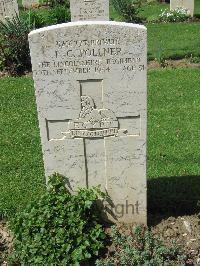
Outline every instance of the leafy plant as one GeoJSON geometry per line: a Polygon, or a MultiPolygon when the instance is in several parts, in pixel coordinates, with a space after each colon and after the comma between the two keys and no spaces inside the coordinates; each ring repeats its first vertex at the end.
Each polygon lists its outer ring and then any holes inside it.
{"type": "Polygon", "coordinates": [[[40,28],[46,26],[46,21],[48,21],[49,13],[49,11],[48,10],[44,12],[40,12],[40,10],[32,9],[29,10],[21,14],[21,18],[27,22],[30,26],[30,29],[35,29],[40,28]]]}
{"type": "Polygon", "coordinates": [[[55,7],[50,10],[49,19],[50,17],[50,23],[48,24],[57,24],[67,22],[71,20],[70,12],[68,8],[67,10],[66,7],[62,5],[56,5],[55,7]]]}
{"type": "Polygon", "coordinates": [[[65,6],[61,5],[55,5],[57,6],[48,9],[34,10],[30,10],[27,12],[22,13],[23,19],[27,21],[31,26],[31,28],[38,29],[36,28],[41,28],[41,27],[53,25],[70,21],[70,11],[65,6]]]}
{"type": "Polygon", "coordinates": [[[28,33],[33,29],[39,28],[50,25],[66,22],[70,20],[70,14],[69,10],[64,7],[66,6],[58,5],[46,11],[31,10],[27,12],[22,13],[22,15],[11,18],[7,18],[5,22],[0,21],[0,69],[4,69],[10,74],[14,76],[21,75],[26,72],[31,71],[31,63],[29,47],[28,38],[28,33]]]}
{"type": "Polygon", "coordinates": [[[3,62],[5,68],[10,74],[15,75],[23,74],[27,70],[31,70],[31,63],[29,51],[28,36],[31,27],[29,23],[25,20],[17,16],[11,19],[7,18],[5,22],[0,21],[0,40],[1,38],[0,47],[0,57],[3,62]]]}
{"type": "Polygon", "coordinates": [[[193,63],[200,63],[200,57],[194,56],[196,57],[192,57],[191,55],[190,62],[193,63]]]}
{"type": "Polygon", "coordinates": [[[142,0],[112,0],[112,3],[116,11],[123,16],[124,20],[128,22],[140,22],[141,20],[138,16],[138,10],[141,6],[143,2],[142,0]]]}
{"type": "Polygon", "coordinates": [[[163,11],[162,12],[159,16],[159,21],[164,22],[182,22],[188,19],[187,9],[182,8],[178,8],[174,10],[170,10],[166,9],[163,11]]]}
{"type": "Polygon", "coordinates": [[[155,60],[159,63],[160,67],[165,68],[167,65],[166,61],[164,57],[163,48],[161,43],[157,43],[159,44],[156,46],[155,56],[156,54],[155,60]]]}
{"type": "Polygon", "coordinates": [[[97,200],[104,195],[99,188],[85,189],[79,189],[77,194],[71,194],[69,190],[65,187],[65,181],[63,177],[56,174],[50,178],[48,185],[48,191],[43,195],[39,201],[33,203],[23,212],[14,219],[11,225],[11,229],[14,235],[14,252],[10,261],[20,263],[24,265],[76,265],[89,259],[93,256],[98,255],[99,250],[103,247],[103,241],[105,237],[104,231],[99,221],[99,213],[97,208],[95,208],[97,200]]]}
{"type": "Polygon", "coordinates": [[[112,227],[111,237],[113,245],[112,247],[112,251],[108,253],[107,258],[100,260],[96,260],[96,266],[116,266],[114,265],[123,266],[139,266],[143,265],[150,266],[179,266],[184,265],[184,261],[185,259],[178,247],[174,246],[170,248],[165,246],[160,240],[152,235],[152,233],[143,227],[137,227],[132,231],[129,232],[129,234],[121,232],[116,227],[112,227]]]}

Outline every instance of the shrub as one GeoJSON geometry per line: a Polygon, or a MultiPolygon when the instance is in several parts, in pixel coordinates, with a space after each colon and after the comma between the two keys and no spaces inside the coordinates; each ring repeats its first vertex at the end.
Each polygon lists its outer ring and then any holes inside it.
{"type": "Polygon", "coordinates": [[[190,62],[193,63],[200,63],[200,57],[195,57],[197,56],[193,57],[191,55],[190,62]]]}
{"type": "Polygon", "coordinates": [[[69,9],[66,9],[66,7],[62,5],[57,5],[57,6],[47,9],[34,10],[30,10],[26,12],[22,13],[23,19],[28,22],[31,26],[32,29],[36,29],[41,28],[47,26],[53,25],[70,21],[70,13],[69,9]]]}
{"type": "Polygon", "coordinates": [[[169,11],[170,10],[166,9],[163,11],[162,12],[159,16],[159,21],[164,22],[182,22],[188,19],[188,17],[187,10],[183,8],[177,8],[177,9],[169,11]]]}
{"type": "Polygon", "coordinates": [[[11,19],[7,18],[5,22],[0,21],[0,69],[5,69],[9,74],[14,76],[23,74],[26,72],[31,71],[31,61],[29,47],[28,38],[28,34],[31,30],[42,27],[61,23],[70,21],[70,14],[69,9],[67,9],[63,6],[59,5],[52,8],[48,10],[31,10],[27,12],[22,12],[21,17],[17,16],[11,19]]]}
{"type": "Polygon", "coordinates": [[[58,5],[56,6],[50,10],[49,19],[50,17],[50,23],[48,24],[58,24],[70,21],[71,19],[71,17],[69,9],[66,9],[66,7],[61,5],[58,5]]]}
{"type": "Polygon", "coordinates": [[[108,253],[107,258],[100,260],[96,260],[96,266],[116,266],[114,265],[123,266],[139,266],[143,265],[154,266],[178,266],[185,265],[184,262],[185,259],[180,250],[175,246],[170,248],[165,246],[159,239],[154,237],[151,232],[146,229],[142,227],[136,227],[136,229],[128,234],[124,234],[123,232],[119,232],[115,226],[112,229],[111,237],[113,245],[112,247],[112,251],[108,253]]]}
{"type": "Polygon", "coordinates": [[[22,74],[27,70],[31,70],[31,63],[29,51],[28,36],[29,31],[30,33],[30,25],[27,21],[23,19],[18,16],[11,19],[7,18],[5,22],[0,21],[0,40],[1,38],[0,47],[0,57],[3,62],[6,71],[13,75],[18,75],[22,74]]]}
{"type": "Polygon", "coordinates": [[[38,202],[34,202],[22,213],[17,216],[13,221],[11,225],[11,229],[14,235],[14,251],[10,261],[24,265],[79,265],[79,262],[84,262],[93,256],[97,255],[101,247],[103,247],[103,241],[105,237],[104,231],[99,221],[98,209],[95,208],[97,200],[104,195],[100,192],[99,188],[85,189],[79,189],[76,195],[72,194],[65,186],[65,180],[57,174],[51,177],[48,185],[49,189],[41,198],[38,202]]]}
{"type": "Polygon", "coordinates": [[[34,29],[41,28],[47,25],[47,23],[49,19],[49,11],[44,9],[43,11],[42,9],[40,10],[31,9],[29,10],[21,13],[21,18],[27,22],[30,26],[31,29],[34,29]]]}
{"type": "Polygon", "coordinates": [[[124,20],[127,22],[140,22],[141,20],[138,16],[138,10],[141,5],[143,1],[144,0],[112,0],[112,3],[116,11],[123,16],[124,20]]]}

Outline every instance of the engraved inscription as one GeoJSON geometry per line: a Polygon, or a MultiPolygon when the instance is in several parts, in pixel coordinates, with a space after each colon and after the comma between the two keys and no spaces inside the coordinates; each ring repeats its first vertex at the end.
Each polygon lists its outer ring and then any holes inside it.
{"type": "Polygon", "coordinates": [[[71,0],[71,6],[70,4],[71,10],[71,15],[72,21],[95,20],[109,20],[109,0],[84,0],[71,0]]]}
{"type": "Polygon", "coordinates": [[[39,62],[37,70],[33,70],[35,76],[41,75],[42,76],[60,76],[74,74],[103,74],[109,73],[116,70],[116,67],[120,71],[127,73],[128,72],[134,73],[145,71],[145,67],[142,61],[140,52],[143,47],[138,47],[135,51],[128,50],[124,45],[123,40],[119,38],[98,38],[96,39],[87,39],[71,40],[73,39],[65,40],[56,40],[55,43],[54,58],[50,61],[43,61],[39,62]]]}
{"type": "MultiPolygon", "coordinates": [[[[118,222],[146,222],[146,139],[147,97],[146,86],[147,82],[146,77],[147,62],[146,57],[146,27],[130,23],[98,21],[91,22],[85,21],[83,22],[69,23],[36,30],[29,34],[29,38],[37,105],[45,168],[45,176],[50,176],[56,172],[67,177],[74,192],[80,187],[91,187],[101,185],[101,189],[109,195],[115,206],[127,200],[131,202],[137,202],[142,206],[139,210],[140,215],[125,214],[118,222]]],[[[77,0],[79,3],[83,0],[77,0]]]]}
{"type": "Polygon", "coordinates": [[[76,138],[74,137],[83,138],[99,138],[113,136],[117,136],[118,134],[118,129],[112,128],[108,128],[110,129],[98,130],[91,131],[87,130],[72,130],[69,132],[69,136],[68,134],[67,136],[68,132],[64,133],[68,138],[76,138]]]}

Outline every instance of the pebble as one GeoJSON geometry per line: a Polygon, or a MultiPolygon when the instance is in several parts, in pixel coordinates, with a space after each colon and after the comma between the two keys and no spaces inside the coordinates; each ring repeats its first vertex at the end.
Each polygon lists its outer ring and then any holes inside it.
{"type": "Polygon", "coordinates": [[[186,229],[189,233],[192,233],[191,224],[187,221],[183,221],[183,223],[186,229]]]}

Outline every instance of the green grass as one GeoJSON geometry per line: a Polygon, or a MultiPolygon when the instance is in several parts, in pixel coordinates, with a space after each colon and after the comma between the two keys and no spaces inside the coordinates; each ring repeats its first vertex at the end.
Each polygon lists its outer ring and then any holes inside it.
{"type": "MultiPolygon", "coordinates": [[[[162,3],[154,1],[154,2],[149,3],[141,8],[139,11],[139,16],[145,18],[149,21],[156,20],[163,9],[169,9],[169,4],[167,3],[162,3]]],[[[117,20],[121,21],[122,19],[119,13],[118,15],[111,3],[110,6],[110,17],[116,20],[117,20]]],[[[199,0],[195,0],[195,13],[196,15],[200,15],[200,2],[199,0]]],[[[18,0],[19,7],[23,9],[22,4],[22,0],[18,0]]],[[[41,0],[40,3],[45,2],[41,0]]],[[[113,0],[110,0],[110,4],[112,1],[113,0]]]]}
{"type": "Polygon", "coordinates": [[[164,23],[160,24],[147,24],[148,34],[148,58],[151,59],[157,58],[160,52],[164,58],[183,58],[187,56],[200,56],[200,23],[169,23],[165,24],[164,23]]]}
{"type": "MultiPolygon", "coordinates": [[[[151,60],[159,57],[160,56],[166,59],[178,59],[193,56],[200,56],[200,22],[194,23],[159,23],[155,24],[149,23],[146,25],[148,30],[148,59],[151,60]]],[[[148,18],[149,21],[154,18],[160,14],[160,10],[165,8],[165,6],[169,8],[169,4],[157,3],[153,3],[142,8],[139,14],[144,17],[148,18]]],[[[110,17],[115,20],[123,21],[119,14],[118,15],[111,5],[110,10],[110,17]]],[[[200,0],[196,4],[196,10],[200,13],[200,0]]]]}
{"type": "MultiPolygon", "coordinates": [[[[138,12],[139,17],[140,17],[147,20],[149,22],[154,21],[158,19],[160,14],[161,14],[162,10],[167,9],[168,9],[169,11],[170,7],[169,3],[162,3],[157,1],[153,1],[143,6],[139,9],[139,14],[138,12]]],[[[123,21],[123,19],[114,9],[112,5],[110,7],[110,15],[112,19],[116,20],[123,21]]],[[[195,7],[194,14],[198,16],[199,18],[200,14],[200,2],[199,0],[195,0],[195,7]]]]}
{"type": "MultiPolygon", "coordinates": [[[[199,21],[194,23],[159,23],[155,24],[149,23],[146,25],[148,29],[148,59],[151,60],[161,57],[165,59],[178,59],[192,56],[195,57],[200,57],[200,25],[199,21]]],[[[159,15],[160,10],[166,7],[169,7],[169,4],[161,3],[157,3],[153,2],[147,6],[144,6],[140,11],[140,15],[149,19],[159,15]]],[[[40,26],[49,25],[55,23],[55,18],[53,18],[48,9],[42,9],[34,11],[38,14],[38,18],[36,20],[36,26],[39,22],[40,26]]],[[[110,5],[110,18],[115,20],[124,21],[121,17],[114,9],[112,5],[110,5]]],[[[200,0],[196,4],[196,10],[200,13],[200,0]]],[[[24,15],[26,11],[22,11],[21,14],[24,15]]]]}
{"type": "MultiPolygon", "coordinates": [[[[149,204],[149,210],[153,211],[158,210],[165,212],[173,207],[180,208],[186,212],[194,209],[198,198],[200,199],[200,156],[199,152],[200,142],[200,129],[199,125],[200,109],[200,92],[199,88],[200,76],[200,69],[158,70],[149,71],[148,94],[148,172],[149,182],[148,186],[149,204]]],[[[8,215],[9,214],[13,215],[15,211],[23,209],[25,205],[33,199],[37,198],[44,190],[44,176],[40,142],[32,78],[28,77],[20,78],[4,78],[0,79],[1,130],[0,159],[0,214],[8,215]]]]}
{"type": "Polygon", "coordinates": [[[149,166],[148,173],[149,177],[169,176],[196,175],[200,174],[200,155],[199,151],[200,141],[200,128],[199,124],[200,110],[200,92],[199,88],[200,76],[200,69],[194,69],[157,70],[149,71],[149,96],[148,94],[149,108],[149,166]]]}
{"type": "Polygon", "coordinates": [[[200,110],[200,92],[199,88],[200,76],[200,69],[177,69],[175,70],[162,70],[150,71],[149,76],[149,91],[148,106],[149,110],[148,115],[148,171],[149,181],[148,192],[149,210],[151,213],[157,211],[164,213],[168,212],[183,213],[190,213],[197,209],[196,204],[200,197],[200,155],[199,151],[200,143],[200,128],[199,124],[200,110]]]}
{"type": "Polygon", "coordinates": [[[0,118],[1,116],[0,125],[1,138],[0,147],[0,214],[9,215],[15,214],[15,211],[22,209],[30,200],[38,197],[44,190],[44,179],[41,149],[39,142],[39,134],[34,95],[33,88],[33,81],[29,78],[24,77],[22,78],[8,78],[0,79],[0,118]]]}
{"type": "MultiPolygon", "coordinates": [[[[151,2],[153,3],[149,3],[141,7],[138,11],[139,11],[138,16],[143,19],[148,21],[152,21],[156,19],[158,19],[159,14],[160,14],[162,9],[166,9],[167,7],[169,10],[169,4],[165,3],[151,2]]],[[[110,17],[112,20],[119,21],[123,21],[123,17],[115,10],[112,4],[111,3],[110,6],[110,17]]],[[[110,3],[113,1],[111,0],[110,2],[110,3]]]]}
{"type": "MultiPolygon", "coordinates": [[[[170,9],[170,7],[169,3],[161,3],[154,1],[156,2],[149,3],[149,4],[144,6],[140,9],[139,14],[140,16],[147,19],[147,21],[152,21],[158,19],[159,15],[161,14],[162,10],[166,9],[170,9]]],[[[199,16],[200,14],[200,2],[199,0],[195,0],[195,7],[194,14],[199,16]]]]}
{"type": "Polygon", "coordinates": [[[123,21],[123,19],[121,15],[115,10],[112,4],[110,4],[110,12],[109,17],[110,15],[110,20],[119,21],[123,21]]]}
{"type": "Polygon", "coordinates": [[[165,3],[152,2],[147,5],[143,6],[139,11],[139,16],[145,19],[150,22],[150,21],[154,21],[158,19],[160,14],[161,14],[162,10],[166,9],[170,9],[170,8],[169,4],[165,3]]]}

